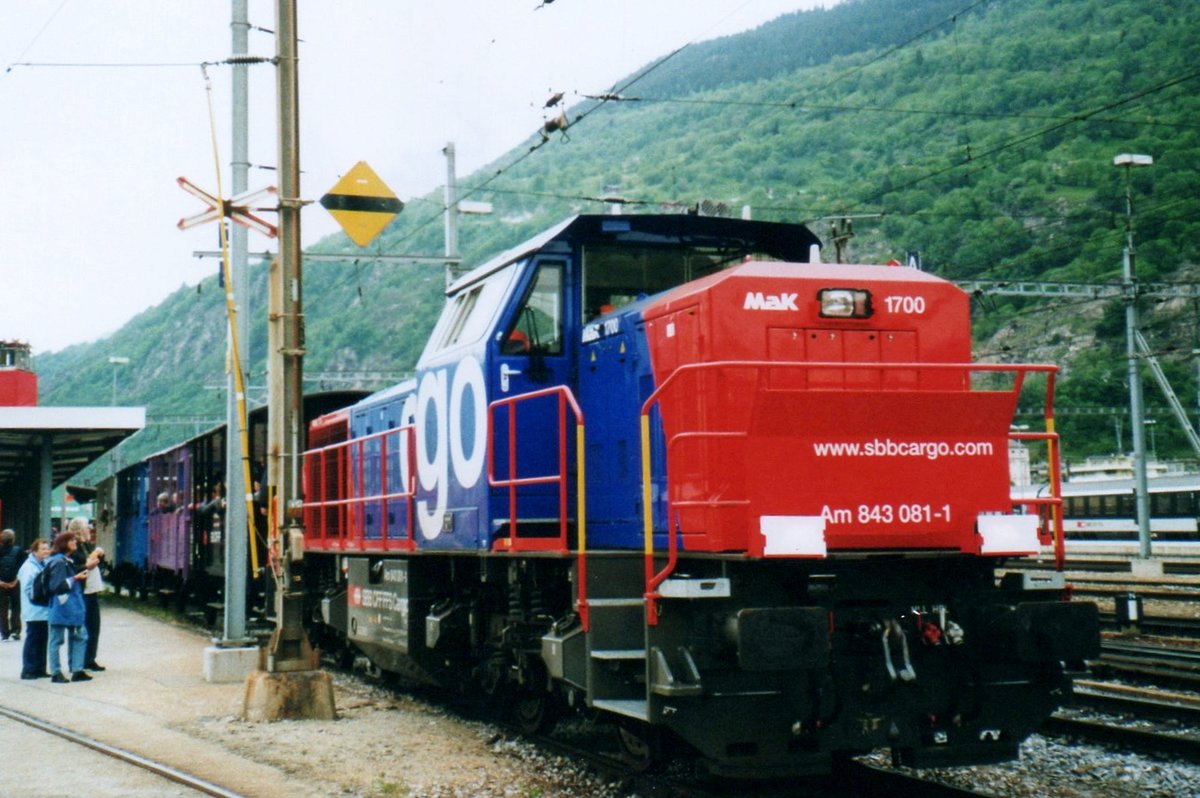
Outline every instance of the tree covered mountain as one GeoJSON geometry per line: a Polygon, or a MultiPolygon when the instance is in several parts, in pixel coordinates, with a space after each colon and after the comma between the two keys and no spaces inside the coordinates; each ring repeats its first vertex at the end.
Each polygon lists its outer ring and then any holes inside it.
{"type": "MultiPolygon", "coordinates": [[[[1200,149],[1200,6],[1190,0],[991,0],[850,0],[828,9],[793,13],[748,32],[688,47],[615,83],[600,99],[574,98],[565,131],[533,135],[525,144],[460,182],[460,196],[493,201],[495,214],[462,220],[460,247],[468,264],[478,263],[574,212],[602,212],[616,195],[630,212],[685,208],[706,199],[758,218],[806,222],[828,242],[832,219],[853,224],[847,260],[872,263],[918,250],[926,270],[951,279],[1118,282],[1124,233],[1125,173],[1111,164],[1118,152],[1151,153],[1156,165],[1132,172],[1139,277],[1155,281],[1194,281],[1200,265],[1200,200],[1195,189],[1200,149]]],[[[147,404],[152,426],[129,447],[132,453],[160,448],[199,429],[184,417],[220,418],[223,380],[224,328],[222,297],[214,279],[176,293],[106,339],[38,357],[44,404],[107,403],[113,374],[106,355],[128,355],[132,365],[117,372],[119,402],[147,404]]],[[[410,205],[367,251],[338,235],[321,242],[319,250],[359,254],[350,265],[305,267],[308,374],[379,372],[375,388],[413,365],[440,306],[444,278],[440,267],[372,264],[371,253],[442,251],[441,191],[410,205]]],[[[994,361],[1052,361],[1065,366],[1058,399],[1067,458],[1106,452],[1128,447],[1128,422],[1109,410],[1126,406],[1123,307],[1119,301],[981,298],[975,311],[977,357],[994,361]]],[[[1143,329],[1186,405],[1197,406],[1192,350],[1200,336],[1197,308],[1185,300],[1143,301],[1143,329]]],[[[1184,438],[1165,415],[1155,438],[1160,455],[1186,455],[1184,438]]],[[[251,346],[252,384],[262,383],[265,332],[256,329],[251,346]]],[[[254,273],[256,320],[263,318],[265,274],[261,265],[254,273]]],[[[1148,381],[1147,400],[1152,414],[1166,406],[1148,381]]]]}

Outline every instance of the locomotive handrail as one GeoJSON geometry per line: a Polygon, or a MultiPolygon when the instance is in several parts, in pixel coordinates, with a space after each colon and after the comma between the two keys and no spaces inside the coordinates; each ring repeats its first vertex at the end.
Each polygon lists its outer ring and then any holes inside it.
{"type": "MultiPolygon", "coordinates": [[[[1057,433],[1049,431],[1044,433],[1033,433],[1023,432],[1009,434],[1015,440],[1045,440],[1047,444],[1047,456],[1050,463],[1050,495],[1046,497],[1035,497],[1015,499],[1013,503],[1028,507],[1048,507],[1050,511],[1051,536],[1053,541],[1055,565],[1056,571],[1063,571],[1065,567],[1065,540],[1062,513],[1061,469],[1058,460],[1059,438],[1057,433]]],[[[1047,421],[1048,427],[1053,430],[1053,416],[1048,416],[1047,421]]]]}
{"type": "MultiPolygon", "coordinates": [[[[341,548],[366,549],[365,532],[361,510],[362,505],[372,502],[381,502],[381,546],[387,550],[390,544],[387,509],[389,501],[402,500],[407,503],[405,536],[397,540],[398,548],[409,550],[415,549],[414,528],[414,505],[416,493],[415,456],[415,425],[410,424],[304,451],[304,458],[315,457],[317,462],[322,496],[328,496],[328,483],[327,455],[335,452],[337,459],[335,475],[346,479],[340,495],[346,498],[303,502],[303,507],[317,509],[335,508],[338,513],[341,532],[339,542],[341,548]],[[403,433],[407,444],[402,472],[409,474],[404,490],[386,492],[388,473],[388,436],[399,436],[403,433]],[[366,444],[379,439],[379,494],[353,495],[363,490],[365,483],[366,444]],[[357,451],[357,469],[352,470],[347,463],[347,452],[357,451]]],[[[320,539],[324,542],[329,540],[328,526],[325,514],[321,512],[319,525],[320,539]]],[[[307,489],[308,473],[305,468],[305,495],[312,495],[307,489]]]]}
{"type": "MultiPolygon", "coordinates": [[[[646,574],[647,594],[654,594],[661,583],[667,579],[677,565],[678,534],[680,534],[677,520],[676,529],[668,532],[668,562],[661,571],[655,574],[648,570],[646,574]]],[[[668,452],[680,441],[696,439],[747,438],[746,432],[713,431],[691,431],[675,434],[667,443],[668,452]]],[[[723,500],[687,500],[670,502],[671,508],[699,506],[713,507],[718,506],[748,506],[750,502],[746,499],[727,499],[723,500]]],[[[647,565],[652,569],[652,559],[647,565]]]]}
{"type": "Polygon", "coordinates": [[[542,484],[557,484],[559,497],[559,537],[551,542],[564,554],[569,550],[567,515],[567,473],[566,412],[569,405],[575,423],[576,437],[576,507],[578,582],[577,610],[585,631],[590,627],[586,592],[585,422],[583,412],[570,388],[562,384],[495,400],[488,405],[487,475],[489,487],[509,489],[509,536],[506,546],[501,539],[496,541],[495,548],[511,551],[547,550],[544,539],[518,537],[517,491],[519,487],[542,484]],[[521,477],[517,475],[517,440],[516,407],[520,402],[557,395],[558,449],[558,470],[555,474],[521,477]],[[503,480],[495,475],[494,417],[496,409],[503,406],[508,409],[507,418],[508,473],[503,480]]]}
{"type": "MultiPolygon", "coordinates": [[[[1059,437],[1054,428],[1053,402],[1055,377],[1059,367],[1049,364],[928,363],[902,362],[780,361],[740,361],[727,360],[685,364],[674,369],[645,400],[640,411],[645,593],[647,623],[654,626],[657,622],[657,600],[662,597],[656,590],[672,573],[677,563],[677,536],[681,530],[667,530],[668,562],[660,572],[654,572],[653,507],[651,497],[652,478],[650,456],[651,441],[650,411],[685,373],[731,369],[798,369],[807,370],[816,369],[957,371],[966,375],[962,391],[972,391],[969,380],[970,372],[1001,372],[1014,374],[1014,385],[1003,392],[1020,394],[1027,373],[1045,373],[1047,378],[1045,406],[1046,431],[1042,433],[1014,433],[1010,437],[1026,436],[1032,440],[1046,440],[1050,465],[1051,496],[1044,499],[1016,503],[1049,505],[1051,509],[1056,568],[1062,571],[1065,558],[1061,512],[1061,477],[1058,461],[1059,437]]],[[[666,444],[668,453],[677,440],[687,437],[735,435],[740,433],[686,431],[671,437],[666,444]]],[[[788,391],[834,391],[849,392],[863,389],[825,386],[808,388],[788,386],[788,391]]],[[[667,492],[668,520],[674,507],[712,503],[694,501],[672,502],[667,492]]]]}

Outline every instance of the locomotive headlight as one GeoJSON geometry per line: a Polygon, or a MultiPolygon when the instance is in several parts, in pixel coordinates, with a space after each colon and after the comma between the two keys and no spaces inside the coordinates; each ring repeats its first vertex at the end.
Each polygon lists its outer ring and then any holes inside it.
{"type": "Polygon", "coordinates": [[[823,289],[818,292],[818,298],[820,302],[820,316],[830,318],[869,318],[873,313],[870,291],[861,289],[823,289]]]}

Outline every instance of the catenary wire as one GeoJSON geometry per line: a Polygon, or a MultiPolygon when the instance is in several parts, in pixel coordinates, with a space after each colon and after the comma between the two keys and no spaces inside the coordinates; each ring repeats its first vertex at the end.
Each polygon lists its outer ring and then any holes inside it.
{"type": "MultiPolygon", "coordinates": [[[[34,35],[26,46],[16,58],[17,63],[24,58],[49,27],[65,6],[69,0],[63,0],[50,15],[42,26],[34,35]]],[[[5,70],[4,76],[12,71],[13,67],[20,64],[15,63],[9,63],[5,70]]]]}

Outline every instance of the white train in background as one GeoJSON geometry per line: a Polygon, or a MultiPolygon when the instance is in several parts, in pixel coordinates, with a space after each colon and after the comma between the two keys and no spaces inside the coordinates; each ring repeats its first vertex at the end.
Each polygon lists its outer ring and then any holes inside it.
{"type": "MultiPolygon", "coordinates": [[[[1134,493],[1134,480],[1129,476],[1076,478],[1063,483],[1063,527],[1068,558],[1084,553],[1095,554],[1134,555],[1138,550],[1138,531],[1134,493]]],[[[1200,473],[1156,473],[1148,478],[1151,541],[1156,555],[1200,556],[1200,473]]],[[[1045,496],[1047,489],[1044,484],[1014,488],[1014,495],[1020,497],[1045,496]]]]}

